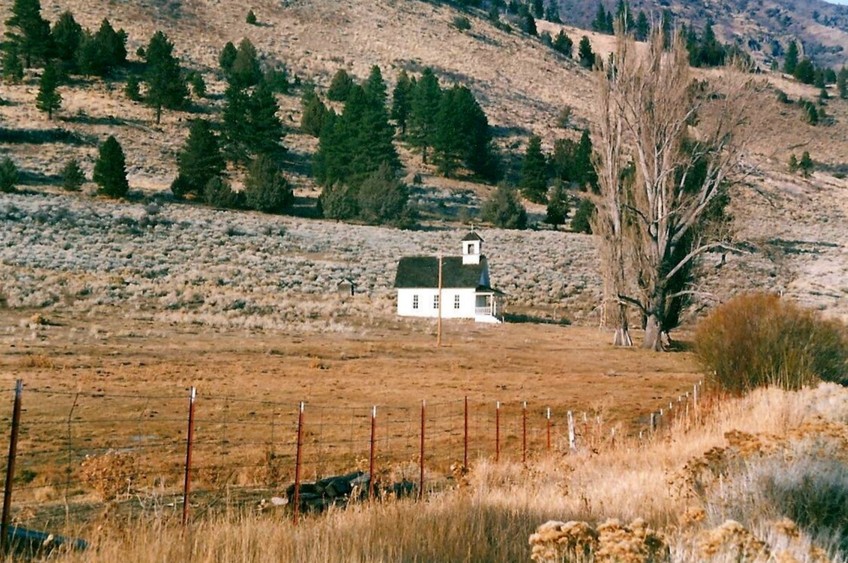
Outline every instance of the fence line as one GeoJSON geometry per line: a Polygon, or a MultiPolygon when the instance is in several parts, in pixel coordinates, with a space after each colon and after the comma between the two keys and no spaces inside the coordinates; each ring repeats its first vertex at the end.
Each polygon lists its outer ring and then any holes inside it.
{"type": "MultiPolygon", "coordinates": [[[[366,497],[375,498],[399,483],[422,499],[427,492],[449,484],[453,476],[464,474],[475,460],[527,462],[542,455],[570,455],[615,444],[617,428],[598,415],[521,401],[479,401],[466,397],[444,401],[423,401],[419,406],[390,404],[364,406],[312,404],[207,394],[190,387],[187,408],[185,395],[145,395],[28,388],[17,384],[4,491],[3,527],[14,524],[34,527],[63,526],[59,531],[79,529],[107,506],[129,515],[150,510],[171,511],[184,525],[219,506],[222,498],[247,505],[260,504],[293,482],[293,517],[297,522],[301,505],[300,492],[306,483],[358,469],[369,475],[366,497]]],[[[638,420],[638,436],[656,438],[677,419],[689,425],[700,421],[703,386],[702,382],[638,420]]]]}

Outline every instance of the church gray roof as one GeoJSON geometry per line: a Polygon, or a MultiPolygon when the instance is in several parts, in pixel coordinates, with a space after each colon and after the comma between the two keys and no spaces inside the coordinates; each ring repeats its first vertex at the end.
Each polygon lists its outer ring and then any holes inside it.
{"type": "MultiPolygon", "coordinates": [[[[414,256],[401,258],[398,266],[394,288],[438,288],[438,258],[431,256],[414,256]]],[[[485,256],[480,256],[480,264],[463,264],[463,257],[452,256],[443,258],[442,271],[442,288],[476,288],[486,287],[486,281],[487,262],[485,256]]]]}
{"type": "Polygon", "coordinates": [[[477,232],[473,231],[471,231],[466,235],[462,238],[462,242],[471,241],[480,241],[482,242],[483,240],[477,232]]]}

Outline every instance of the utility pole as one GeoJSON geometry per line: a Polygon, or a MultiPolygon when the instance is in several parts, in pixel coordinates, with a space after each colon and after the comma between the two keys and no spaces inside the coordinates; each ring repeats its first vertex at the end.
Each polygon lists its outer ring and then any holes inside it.
{"type": "Polygon", "coordinates": [[[442,341],[442,296],[443,274],[443,259],[441,253],[438,256],[438,312],[437,335],[437,347],[441,347],[442,341]]]}

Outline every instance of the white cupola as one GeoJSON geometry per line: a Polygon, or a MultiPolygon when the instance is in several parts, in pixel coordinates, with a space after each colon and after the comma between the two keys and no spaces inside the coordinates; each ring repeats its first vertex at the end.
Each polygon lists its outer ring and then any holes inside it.
{"type": "Polygon", "coordinates": [[[483,240],[476,232],[472,231],[462,238],[462,260],[464,265],[471,264],[479,264],[481,255],[483,240]]]}

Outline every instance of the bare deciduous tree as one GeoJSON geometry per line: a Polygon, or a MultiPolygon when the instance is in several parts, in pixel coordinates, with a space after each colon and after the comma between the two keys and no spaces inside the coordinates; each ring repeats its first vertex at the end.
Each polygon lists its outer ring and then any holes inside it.
{"type": "Polygon", "coordinates": [[[598,210],[593,221],[602,263],[606,320],[616,325],[615,344],[630,345],[626,309],[629,304],[638,308],[645,323],[644,348],[662,350],[668,332],[676,322],[681,297],[687,294],[695,262],[705,251],[728,246],[726,232],[714,228],[721,220],[730,174],[736,169],[742,150],[751,101],[752,80],[738,66],[729,66],[708,82],[691,79],[687,51],[681,37],[673,36],[670,49],[664,49],[662,31],[657,29],[649,39],[646,51],[638,52],[633,38],[618,32],[615,51],[605,68],[596,70],[598,85],[598,114],[594,131],[599,191],[594,198],[598,210]]]}

